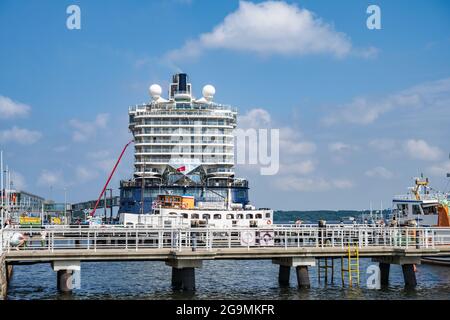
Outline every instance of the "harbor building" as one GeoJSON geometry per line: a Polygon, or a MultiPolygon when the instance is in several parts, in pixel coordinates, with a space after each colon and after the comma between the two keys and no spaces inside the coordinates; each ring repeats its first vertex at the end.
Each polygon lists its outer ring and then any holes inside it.
{"type": "Polygon", "coordinates": [[[214,102],[215,88],[210,85],[204,86],[202,91],[203,97],[196,99],[192,93],[192,86],[186,73],[174,74],[170,85],[167,99],[162,97],[162,88],[158,85],[153,85],[149,88],[151,101],[146,104],[129,107],[129,128],[134,138],[134,173],[132,179],[120,182],[120,206],[119,213],[149,213],[158,195],[165,194],[182,195],[194,197],[196,207],[221,209],[225,204],[224,200],[231,196],[231,202],[245,206],[249,204],[247,180],[235,177],[234,166],[234,140],[233,131],[236,127],[237,109],[233,107],[214,102]]]}
{"type": "Polygon", "coordinates": [[[44,198],[25,191],[19,190],[15,190],[12,189],[3,191],[4,199],[3,203],[13,212],[39,212],[42,210],[45,200],[44,198]]]}

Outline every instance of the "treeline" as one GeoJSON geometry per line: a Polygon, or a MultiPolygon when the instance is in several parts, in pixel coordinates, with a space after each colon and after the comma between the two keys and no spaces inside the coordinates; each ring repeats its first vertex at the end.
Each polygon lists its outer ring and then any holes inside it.
{"type": "MultiPolygon", "coordinates": [[[[318,220],[337,221],[351,217],[357,218],[363,215],[369,215],[371,211],[367,210],[363,211],[353,210],[341,210],[337,211],[327,210],[319,210],[315,211],[274,211],[274,218],[275,222],[279,223],[283,222],[286,223],[290,223],[294,222],[299,219],[305,222],[309,222],[314,223],[318,221],[318,220]]],[[[384,210],[382,215],[386,216],[389,212],[388,210],[384,210]]],[[[375,214],[375,211],[372,212],[375,214]]],[[[379,212],[376,213],[379,214],[379,212]]]]}

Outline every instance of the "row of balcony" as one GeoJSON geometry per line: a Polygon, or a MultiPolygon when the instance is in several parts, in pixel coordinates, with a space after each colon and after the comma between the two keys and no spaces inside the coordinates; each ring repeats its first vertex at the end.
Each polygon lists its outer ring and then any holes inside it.
{"type": "MultiPolygon", "coordinates": [[[[224,165],[234,165],[234,157],[199,157],[196,159],[200,164],[209,165],[217,165],[215,164],[224,165]]],[[[156,157],[144,157],[139,159],[135,161],[135,165],[154,164],[167,164],[171,161],[171,157],[158,157],[154,156],[156,157]]]]}
{"type": "Polygon", "coordinates": [[[179,110],[186,110],[185,112],[206,111],[211,111],[218,110],[229,111],[233,113],[237,113],[237,108],[232,106],[219,104],[215,103],[199,103],[195,102],[189,103],[178,103],[171,101],[166,102],[153,102],[149,104],[138,105],[129,107],[129,112],[138,112],[141,114],[145,113],[164,112],[164,111],[173,112],[179,110]],[[188,110],[193,110],[191,111],[186,111],[188,110]]]}
{"type": "Polygon", "coordinates": [[[173,153],[187,154],[196,153],[221,153],[219,152],[226,153],[233,153],[233,147],[216,146],[212,145],[204,147],[200,146],[200,145],[196,147],[191,145],[185,146],[180,146],[178,144],[170,147],[158,146],[136,147],[135,154],[144,153],[152,153],[156,152],[173,153]]]}

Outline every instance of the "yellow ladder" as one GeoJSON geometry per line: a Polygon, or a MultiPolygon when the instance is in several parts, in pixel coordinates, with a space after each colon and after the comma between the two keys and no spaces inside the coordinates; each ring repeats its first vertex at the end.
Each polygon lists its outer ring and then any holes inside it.
{"type": "Polygon", "coordinates": [[[348,276],[349,287],[352,287],[354,278],[356,278],[358,287],[360,282],[359,269],[359,250],[356,245],[353,249],[350,245],[347,250],[347,254],[345,258],[341,256],[341,269],[342,285],[345,286],[345,272],[348,276]],[[347,258],[347,264],[345,267],[344,259],[347,258]]]}
{"type": "Polygon", "coordinates": [[[319,258],[318,261],[318,280],[319,284],[321,283],[322,269],[324,272],[324,283],[327,284],[328,282],[328,270],[331,269],[331,283],[335,282],[334,281],[334,258],[330,258],[326,257],[327,258],[319,258]]]}

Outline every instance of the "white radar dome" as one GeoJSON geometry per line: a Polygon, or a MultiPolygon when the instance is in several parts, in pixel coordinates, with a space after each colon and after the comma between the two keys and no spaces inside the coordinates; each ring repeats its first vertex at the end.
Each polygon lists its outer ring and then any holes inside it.
{"type": "Polygon", "coordinates": [[[159,99],[162,93],[162,88],[158,84],[154,84],[150,86],[149,91],[150,94],[153,99],[155,100],[159,99]]]}
{"type": "Polygon", "coordinates": [[[216,91],[215,88],[211,85],[205,85],[203,88],[202,93],[205,99],[209,101],[212,100],[214,96],[216,91]]]}

